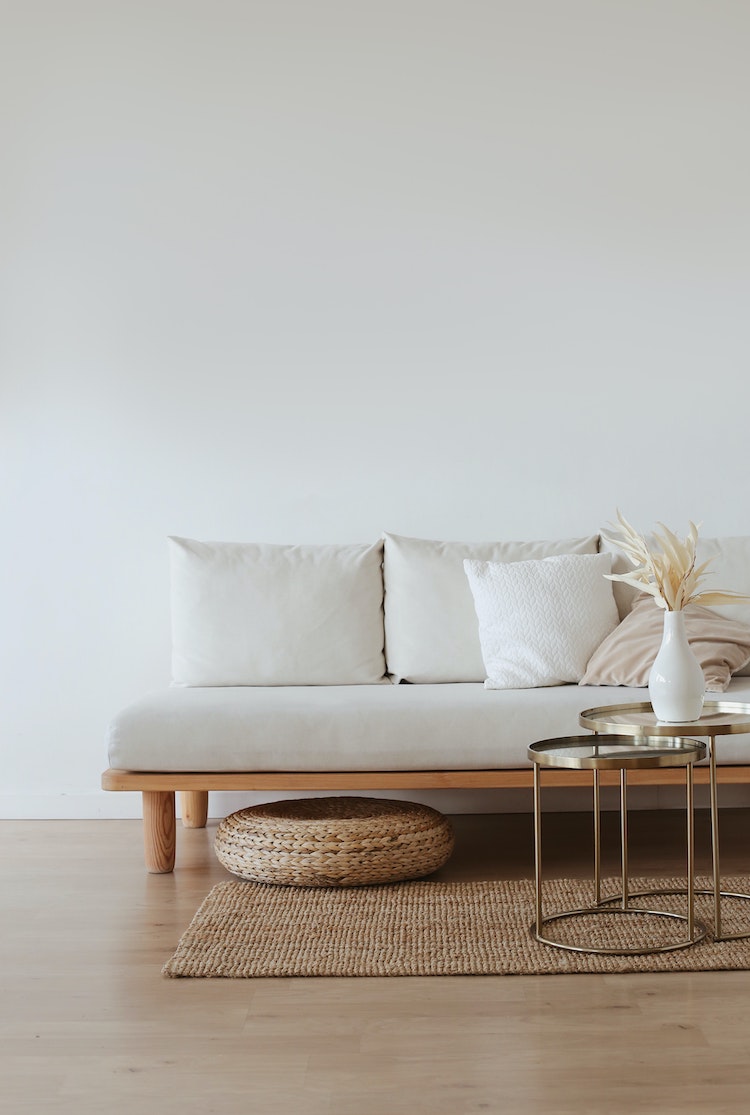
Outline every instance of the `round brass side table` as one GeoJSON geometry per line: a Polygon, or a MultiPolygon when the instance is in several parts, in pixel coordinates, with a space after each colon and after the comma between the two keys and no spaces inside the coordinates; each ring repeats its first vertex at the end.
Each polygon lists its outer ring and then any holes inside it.
{"type": "MultiPolygon", "coordinates": [[[[665,723],[656,719],[650,701],[608,705],[587,709],[579,715],[579,724],[597,734],[614,732],[634,738],[638,745],[667,737],[686,735],[704,737],[709,740],[710,806],[713,886],[711,890],[702,890],[697,893],[712,895],[714,902],[714,919],[713,936],[716,941],[750,938],[750,929],[730,934],[722,933],[721,898],[750,899],[750,894],[721,891],[717,763],[717,736],[750,733],[750,705],[739,701],[705,701],[700,719],[682,724],[665,723]]],[[[652,894],[665,892],[652,890],[652,894]]]]}
{"type": "Polygon", "coordinates": [[[694,820],[693,765],[706,756],[706,745],[696,740],[674,736],[637,742],[629,735],[606,734],[557,737],[532,743],[528,749],[528,758],[533,763],[534,785],[535,883],[535,921],[530,928],[534,938],[542,943],[571,951],[609,955],[631,955],[673,951],[695,944],[706,936],[707,928],[694,917],[694,820]],[[628,877],[627,770],[660,767],[684,767],[686,780],[687,846],[687,911],[685,915],[672,911],[647,909],[631,905],[628,877]],[[558,912],[545,917],[543,911],[541,782],[540,773],[542,767],[550,768],[589,769],[593,772],[594,866],[594,902],[591,906],[558,912]],[[644,944],[634,947],[606,947],[579,941],[562,941],[547,934],[544,927],[566,918],[601,914],[614,915],[645,915],[685,922],[685,938],[665,944],[644,944]],[[620,770],[620,788],[621,894],[615,897],[620,906],[612,907],[614,899],[601,897],[601,832],[599,775],[601,770],[620,770]]]}

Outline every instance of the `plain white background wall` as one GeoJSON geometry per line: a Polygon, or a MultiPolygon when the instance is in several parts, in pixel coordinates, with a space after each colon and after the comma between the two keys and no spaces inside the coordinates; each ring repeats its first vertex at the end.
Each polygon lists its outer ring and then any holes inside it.
{"type": "Polygon", "coordinates": [[[682,532],[693,517],[706,535],[747,533],[748,299],[750,292],[750,157],[748,145],[750,4],[726,0],[3,0],[0,38],[2,362],[1,452],[2,812],[11,817],[137,815],[137,798],[99,792],[106,723],[121,704],[169,682],[167,534],[240,541],[305,542],[374,540],[382,531],[449,539],[538,538],[595,532],[620,508],[644,530],[660,519],[682,532]]]}

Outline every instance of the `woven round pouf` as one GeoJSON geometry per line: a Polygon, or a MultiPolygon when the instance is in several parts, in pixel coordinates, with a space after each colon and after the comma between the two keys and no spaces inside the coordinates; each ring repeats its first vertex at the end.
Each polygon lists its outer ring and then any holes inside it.
{"type": "Polygon", "coordinates": [[[285,800],[239,810],[220,821],[215,838],[215,854],[226,869],[245,880],[286,885],[331,887],[360,886],[412,879],[434,872],[446,862],[454,847],[454,834],[448,819],[436,810],[416,803],[386,799],[341,796],[312,799],[285,800]]]}

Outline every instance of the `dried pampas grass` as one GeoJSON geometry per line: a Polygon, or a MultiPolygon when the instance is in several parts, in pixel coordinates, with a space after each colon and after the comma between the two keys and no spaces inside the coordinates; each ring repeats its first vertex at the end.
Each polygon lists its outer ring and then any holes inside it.
{"type": "Polygon", "coordinates": [[[653,532],[655,546],[649,548],[644,536],[637,532],[618,510],[616,515],[621,530],[613,534],[602,532],[602,537],[610,544],[622,550],[635,567],[631,573],[604,575],[611,580],[624,582],[652,596],[659,607],[669,611],[678,611],[693,603],[711,607],[750,599],[747,595],[723,590],[698,591],[700,583],[711,574],[707,569],[714,557],[696,566],[696,552],[699,528],[691,521],[688,536],[683,540],[661,523],[653,532]]]}

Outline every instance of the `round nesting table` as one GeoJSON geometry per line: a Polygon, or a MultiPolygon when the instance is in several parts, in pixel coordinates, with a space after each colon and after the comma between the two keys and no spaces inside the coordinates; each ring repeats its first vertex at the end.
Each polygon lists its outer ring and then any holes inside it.
{"type": "Polygon", "coordinates": [[[717,736],[750,733],[750,704],[737,701],[705,701],[700,718],[696,721],[677,724],[661,722],[656,717],[650,702],[635,702],[594,707],[583,711],[579,717],[579,724],[597,734],[612,732],[637,738],[638,744],[669,737],[686,735],[704,737],[709,740],[710,805],[713,888],[699,893],[712,895],[714,900],[714,925],[713,934],[715,941],[750,938],[750,930],[729,934],[722,933],[721,898],[750,899],[750,895],[721,890],[717,764],[717,736]]]}
{"type": "Polygon", "coordinates": [[[706,756],[706,745],[696,740],[674,736],[637,742],[629,735],[608,734],[594,737],[588,735],[560,737],[539,741],[529,746],[528,757],[533,764],[534,787],[535,881],[535,921],[530,928],[534,938],[542,943],[563,949],[607,955],[630,955],[672,951],[689,946],[703,939],[707,933],[706,927],[694,917],[694,820],[693,765],[706,756]],[[684,767],[686,780],[686,805],[687,913],[681,914],[673,911],[645,909],[631,905],[628,878],[627,770],[659,767],[684,767]],[[544,768],[590,769],[593,773],[594,863],[594,904],[588,907],[561,911],[545,917],[543,911],[541,785],[540,771],[544,768]],[[636,915],[666,918],[685,923],[685,937],[663,944],[638,943],[635,947],[601,946],[579,941],[563,941],[547,935],[545,926],[566,918],[603,914],[636,915]],[[599,772],[603,770],[620,770],[621,894],[603,899],[601,895],[601,829],[599,772]],[[619,902],[616,909],[609,904],[619,902]]]}

